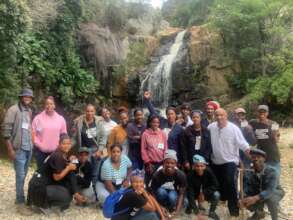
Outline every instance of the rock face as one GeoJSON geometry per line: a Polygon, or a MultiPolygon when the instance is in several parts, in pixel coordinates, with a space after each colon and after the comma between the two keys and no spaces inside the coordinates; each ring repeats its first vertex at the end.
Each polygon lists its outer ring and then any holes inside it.
{"type": "MultiPolygon", "coordinates": [[[[226,58],[223,48],[220,36],[216,33],[211,33],[205,27],[190,27],[185,36],[184,42],[172,66],[172,91],[170,104],[178,105],[184,102],[190,102],[194,108],[202,108],[205,102],[210,99],[215,99],[225,104],[231,101],[232,92],[229,86],[227,79],[228,76],[236,72],[238,68],[232,60],[226,58]]],[[[159,62],[161,57],[167,53],[173,42],[178,32],[183,30],[176,28],[168,28],[158,34],[160,45],[151,58],[151,64],[146,68],[146,72],[152,71],[159,62]]],[[[140,76],[141,82],[145,76],[143,72],[140,76]]]]}
{"type": "Polygon", "coordinates": [[[232,90],[230,88],[227,78],[228,77],[239,69],[232,59],[226,57],[221,38],[217,33],[211,33],[207,28],[199,26],[194,26],[189,29],[189,33],[187,51],[188,54],[186,60],[182,61],[188,63],[189,68],[186,74],[175,73],[174,88],[178,95],[180,93],[179,101],[192,101],[196,107],[209,99],[214,99],[219,100],[222,104],[226,104],[231,101],[232,90]],[[187,86],[183,84],[191,84],[191,85],[187,86]]]}

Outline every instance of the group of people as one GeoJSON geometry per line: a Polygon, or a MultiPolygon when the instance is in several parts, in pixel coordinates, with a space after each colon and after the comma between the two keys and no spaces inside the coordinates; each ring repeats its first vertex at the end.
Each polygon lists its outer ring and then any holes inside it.
{"type": "Polygon", "coordinates": [[[285,194],[280,185],[280,155],[277,143],[280,136],[278,124],[268,118],[269,108],[265,104],[257,107],[257,119],[247,121],[245,108],[235,108],[232,119],[228,121],[228,113],[215,101],[207,101],[204,114],[201,110],[192,110],[188,104],[184,104],[179,107],[170,106],[166,108],[166,117],[162,116],[154,107],[151,100],[151,95],[147,90],[144,94],[144,103],[149,113],[146,121],[143,109],[137,108],[131,114],[126,107],[119,107],[117,123],[112,117],[110,109],[103,107],[98,116],[94,105],[88,103],[83,114],[75,119],[72,128],[68,130],[66,120],[55,111],[55,102],[53,97],[48,97],[45,101],[45,110],[33,117],[30,105],[33,100],[33,91],[25,88],[19,95],[19,102],[7,110],[3,124],[3,135],[6,141],[9,157],[13,161],[16,177],[16,202],[19,212],[29,214],[27,204],[48,215],[51,207],[57,207],[62,211],[68,208],[73,199],[77,205],[83,206],[97,202],[104,209],[110,208],[105,205],[114,193],[122,192],[120,198],[112,211],[111,219],[170,219],[179,215],[183,208],[187,214],[199,214],[204,210],[203,201],[209,201],[208,216],[213,219],[220,219],[216,211],[219,201],[227,201],[230,217],[236,219],[239,215],[239,209],[247,208],[253,212],[250,219],[255,220],[264,218],[264,205],[266,204],[273,220],[278,219],[279,202],[285,194]],[[32,155],[35,157],[37,168],[29,182],[27,200],[24,195],[24,183],[32,155]],[[243,177],[243,186],[240,194],[237,182],[239,171],[243,177]]]}

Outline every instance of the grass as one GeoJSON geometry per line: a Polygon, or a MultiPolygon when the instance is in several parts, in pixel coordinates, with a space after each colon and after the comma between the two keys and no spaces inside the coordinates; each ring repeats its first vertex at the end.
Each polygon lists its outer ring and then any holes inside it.
{"type": "Polygon", "coordinates": [[[289,148],[292,149],[293,149],[293,143],[291,143],[290,145],[289,143],[289,148]]]}

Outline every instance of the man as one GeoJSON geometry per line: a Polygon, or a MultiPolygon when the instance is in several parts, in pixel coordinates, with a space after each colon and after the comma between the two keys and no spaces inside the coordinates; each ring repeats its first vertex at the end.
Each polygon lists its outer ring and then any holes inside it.
{"type": "Polygon", "coordinates": [[[76,173],[77,175],[77,183],[79,190],[80,194],[84,196],[86,199],[88,203],[94,203],[96,200],[96,198],[93,186],[91,185],[92,179],[92,165],[89,161],[90,150],[86,147],[80,147],[78,151],[78,161],[76,173]]]}
{"type": "Polygon", "coordinates": [[[205,158],[197,154],[193,156],[193,164],[192,171],[188,175],[187,179],[188,183],[187,195],[189,203],[188,209],[187,207],[186,212],[188,215],[193,211],[196,215],[200,212],[194,200],[198,200],[198,203],[202,202],[206,200],[210,202],[209,217],[216,220],[220,220],[218,216],[215,212],[217,205],[220,199],[219,186],[217,179],[212,171],[207,165],[205,158]]]}
{"type": "Polygon", "coordinates": [[[246,182],[245,180],[246,185],[245,185],[244,189],[246,196],[242,201],[241,199],[239,204],[255,212],[248,220],[258,220],[264,218],[265,214],[263,209],[265,204],[267,205],[271,216],[272,220],[278,220],[278,213],[279,201],[284,197],[284,192],[282,188],[278,184],[278,178],[277,173],[275,169],[269,165],[265,165],[266,153],[259,149],[255,149],[250,152],[252,158],[253,166],[253,171],[248,171],[245,176],[246,182]]]}
{"type": "Polygon", "coordinates": [[[249,145],[246,141],[238,127],[232,123],[228,121],[227,117],[227,113],[223,108],[218,108],[215,113],[216,122],[214,122],[207,127],[211,133],[212,153],[211,158],[212,164],[212,168],[219,182],[220,186],[221,200],[228,200],[228,206],[231,217],[233,219],[239,215],[239,209],[237,205],[238,201],[237,182],[236,184],[237,176],[237,167],[239,163],[239,150],[241,150],[248,155],[249,151],[249,145]]]}
{"type": "Polygon", "coordinates": [[[279,149],[277,143],[279,140],[280,136],[279,129],[279,125],[275,122],[269,119],[268,120],[269,111],[269,107],[266,105],[259,105],[258,108],[258,118],[256,119],[251,120],[250,123],[252,127],[256,137],[257,143],[257,148],[262,150],[267,153],[266,154],[266,163],[270,165],[276,169],[278,178],[279,180],[280,172],[281,172],[280,167],[280,154],[279,149]]]}
{"type": "Polygon", "coordinates": [[[19,96],[19,102],[8,109],[5,116],[3,124],[3,135],[7,148],[9,157],[14,164],[14,168],[16,176],[16,200],[15,202],[18,206],[18,210],[21,214],[26,215],[30,214],[28,209],[24,206],[25,202],[24,189],[24,184],[28,169],[29,164],[31,160],[33,144],[32,143],[32,130],[31,126],[32,118],[32,112],[29,106],[31,104],[33,97],[33,91],[30,89],[23,89],[19,96]]]}
{"type": "Polygon", "coordinates": [[[201,121],[202,126],[207,127],[208,127],[208,125],[215,121],[215,115],[214,117],[215,111],[221,106],[216,102],[214,101],[210,101],[206,103],[206,107],[205,111],[206,113],[206,117],[202,119],[202,123],[201,121]]]}
{"type": "Polygon", "coordinates": [[[193,123],[190,116],[191,114],[191,106],[187,103],[183,103],[180,108],[181,112],[183,116],[184,121],[182,125],[183,128],[187,128],[189,126],[193,124],[193,123]]]}
{"type": "Polygon", "coordinates": [[[184,173],[176,167],[177,160],[176,151],[172,150],[167,150],[164,156],[163,167],[158,169],[154,174],[151,181],[150,186],[152,193],[156,198],[158,200],[159,204],[166,208],[170,213],[169,217],[173,217],[178,215],[183,205],[184,197],[185,192],[187,185],[186,177],[184,173]]]}
{"type": "MultiPolygon", "coordinates": [[[[242,132],[243,135],[246,140],[249,144],[251,146],[255,145],[256,143],[256,139],[252,128],[249,124],[246,118],[246,112],[244,108],[238,107],[240,108],[235,109],[234,114],[234,124],[238,126],[242,132]]],[[[241,160],[246,168],[249,168],[250,166],[250,161],[248,157],[247,158],[241,150],[240,152],[240,156],[241,160]]]]}

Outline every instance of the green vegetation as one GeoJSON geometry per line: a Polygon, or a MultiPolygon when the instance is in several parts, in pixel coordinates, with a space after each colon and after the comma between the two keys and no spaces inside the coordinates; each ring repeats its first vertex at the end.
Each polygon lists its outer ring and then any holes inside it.
{"type": "Polygon", "coordinates": [[[224,48],[227,56],[239,63],[241,68],[241,73],[234,76],[229,79],[236,92],[241,96],[248,95],[248,102],[263,102],[269,104],[278,110],[278,116],[282,117],[293,111],[293,38],[292,34],[293,20],[293,2],[286,0],[186,0],[179,1],[172,0],[168,0],[164,5],[162,9],[164,18],[176,26],[189,27],[192,25],[205,25],[212,29],[212,31],[218,31],[224,43],[224,48]]]}
{"type": "Polygon", "coordinates": [[[240,63],[242,72],[231,79],[232,85],[242,94],[248,94],[250,101],[264,102],[276,107],[281,110],[285,110],[289,113],[292,109],[293,83],[293,54],[292,49],[293,49],[291,29],[293,22],[292,18],[293,6],[292,2],[284,0],[240,0],[236,1],[228,0],[219,0],[214,3],[209,20],[209,24],[220,32],[226,49],[229,55],[235,59],[240,63]]]}
{"type": "MultiPolygon", "coordinates": [[[[54,95],[65,110],[71,110],[77,108],[82,104],[90,101],[94,102],[98,99],[105,101],[110,97],[100,97],[100,83],[98,79],[97,74],[92,72],[81,65],[81,55],[79,50],[78,33],[80,24],[84,22],[93,22],[102,27],[109,27],[113,32],[123,36],[127,19],[132,18],[137,18],[150,11],[150,6],[147,1],[134,1],[130,4],[123,0],[11,0],[3,0],[0,4],[0,106],[7,106],[14,102],[20,89],[27,86],[32,87],[36,94],[36,102],[40,103],[45,95],[54,95]]],[[[139,51],[144,51],[143,45],[136,43],[130,47],[130,55],[121,67],[127,71],[143,64],[146,57],[139,51]]]]}

